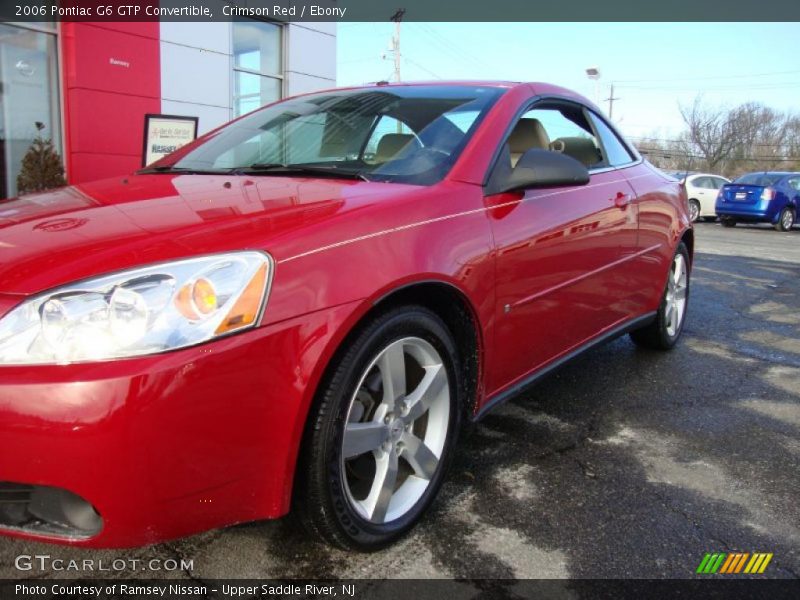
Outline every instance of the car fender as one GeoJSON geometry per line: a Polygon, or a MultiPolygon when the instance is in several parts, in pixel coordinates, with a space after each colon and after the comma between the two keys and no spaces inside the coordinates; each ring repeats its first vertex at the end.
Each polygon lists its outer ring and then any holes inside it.
{"type": "Polygon", "coordinates": [[[318,397],[321,385],[337,354],[358,329],[380,306],[384,302],[396,294],[419,285],[434,283],[447,286],[460,295],[469,309],[475,322],[478,344],[478,382],[483,381],[484,329],[487,325],[480,317],[466,289],[457,279],[441,273],[419,273],[394,281],[379,288],[371,295],[352,302],[347,305],[349,312],[328,339],[322,352],[309,374],[300,412],[301,417],[296,420],[292,437],[294,443],[288,454],[288,461],[285,472],[291,475],[286,477],[284,490],[285,510],[289,510],[294,484],[294,478],[311,408],[318,397]]]}

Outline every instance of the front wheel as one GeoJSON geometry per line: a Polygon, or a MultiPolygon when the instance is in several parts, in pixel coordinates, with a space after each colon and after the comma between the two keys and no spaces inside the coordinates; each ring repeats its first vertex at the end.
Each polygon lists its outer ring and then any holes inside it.
{"type": "Polygon", "coordinates": [[[688,249],[682,241],[678,246],[671,265],[661,303],[655,319],[652,323],[638,330],[631,332],[630,336],[635,343],[641,346],[655,349],[666,350],[671,349],[676,343],[683,329],[688,303],[689,293],[690,261],[688,249]]]}
{"type": "Polygon", "coordinates": [[[433,500],[440,486],[455,443],[460,422],[463,392],[458,379],[458,353],[451,334],[438,316],[423,307],[403,307],[384,314],[371,322],[349,343],[347,351],[337,361],[321,390],[321,396],[312,411],[298,474],[296,504],[301,521],[312,534],[345,549],[373,551],[389,545],[413,527],[433,500]]]}
{"type": "Polygon", "coordinates": [[[794,224],[795,216],[794,211],[788,207],[784,207],[781,212],[778,219],[777,223],[775,225],[775,229],[783,232],[791,230],[794,224]]]}

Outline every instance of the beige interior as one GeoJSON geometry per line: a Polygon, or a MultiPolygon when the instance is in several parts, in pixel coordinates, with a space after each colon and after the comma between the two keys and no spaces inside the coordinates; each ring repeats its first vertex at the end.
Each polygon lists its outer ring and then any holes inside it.
{"type": "Polygon", "coordinates": [[[402,134],[394,133],[392,134],[386,134],[381,137],[378,143],[376,150],[375,162],[380,163],[384,163],[395,157],[402,149],[415,140],[414,134],[402,134]]]}
{"type": "Polygon", "coordinates": [[[554,140],[550,146],[551,150],[562,153],[575,159],[582,163],[587,167],[593,166],[600,162],[601,158],[599,150],[591,139],[580,137],[563,137],[554,140]]]}
{"type": "Polygon", "coordinates": [[[531,149],[549,149],[549,137],[545,129],[539,120],[530,118],[522,118],[516,125],[512,131],[508,141],[512,167],[516,166],[517,162],[523,153],[531,149]]]}

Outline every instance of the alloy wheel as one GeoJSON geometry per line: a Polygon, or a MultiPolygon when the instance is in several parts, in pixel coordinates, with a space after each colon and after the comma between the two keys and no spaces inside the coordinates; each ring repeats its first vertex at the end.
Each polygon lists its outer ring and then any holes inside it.
{"type": "Polygon", "coordinates": [[[439,353],[429,342],[417,337],[407,337],[391,343],[378,353],[361,376],[358,387],[350,402],[342,440],[341,461],[346,496],[353,509],[364,519],[375,524],[389,523],[407,514],[425,493],[438,468],[447,437],[450,418],[450,384],[444,363],[439,353]]]}
{"type": "Polygon", "coordinates": [[[688,277],[688,272],[686,266],[686,262],[683,255],[679,253],[675,255],[669,276],[666,297],[666,328],[669,336],[673,337],[679,332],[685,314],[687,301],[688,277]]]}
{"type": "Polygon", "coordinates": [[[700,213],[700,207],[698,203],[692,200],[689,205],[690,213],[690,218],[693,223],[698,220],[700,213]]]}
{"type": "Polygon", "coordinates": [[[794,221],[794,216],[792,210],[784,210],[784,211],[781,217],[781,222],[783,229],[787,231],[791,229],[793,225],[794,221]]]}

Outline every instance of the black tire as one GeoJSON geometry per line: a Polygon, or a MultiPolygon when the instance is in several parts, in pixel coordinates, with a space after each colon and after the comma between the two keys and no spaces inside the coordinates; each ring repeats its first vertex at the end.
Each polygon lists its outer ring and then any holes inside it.
{"type": "MultiPolygon", "coordinates": [[[[689,300],[691,265],[688,249],[684,243],[680,242],[676,250],[675,257],[682,256],[686,270],[685,307],[679,324],[674,332],[670,334],[667,310],[668,306],[669,278],[665,286],[661,302],[654,321],[642,328],[630,333],[630,337],[637,345],[651,349],[664,350],[669,350],[673,348],[679,339],[685,323],[689,300]]],[[[672,277],[676,259],[674,257],[668,273],[668,278],[672,277]]]]}
{"type": "Polygon", "coordinates": [[[723,227],[727,227],[730,228],[735,227],[737,223],[736,220],[730,217],[722,216],[724,217],[720,217],[720,221],[723,227]]]}
{"type": "Polygon", "coordinates": [[[780,213],[777,221],[774,226],[777,231],[785,232],[791,230],[795,221],[795,212],[789,207],[784,207],[780,213]]]}
{"type": "Polygon", "coordinates": [[[716,216],[706,216],[708,217],[704,217],[704,221],[707,222],[714,222],[718,219],[717,218],[716,216]]]}
{"type": "Polygon", "coordinates": [[[405,534],[414,526],[434,499],[441,485],[452,456],[466,403],[463,383],[459,381],[459,355],[451,333],[441,319],[431,311],[421,306],[407,306],[393,309],[373,319],[353,335],[333,362],[320,387],[316,401],[310,412],[297,472],[294,499],[294,507],[301,523],[312,536],[344,549],[371,552],[388,546],[405,534]],[[411,336],[420,338],[433,346],[440,356],[445,367],[450,388],[448,430],[436,470],[423,494],[412,508],[393,521],[377,524],[362,517],[351,504],[345,485],[342,452],[343,437],[351,400],[363,374],[375,357],[392,342],[411,336]]]}
{"type": "Polygon", "coordinates": [[[690,218],[692,222],[696,222],[700,218],[701,206],[699,202],[695,199],[689,199],[689,206],[690,218]]]}

